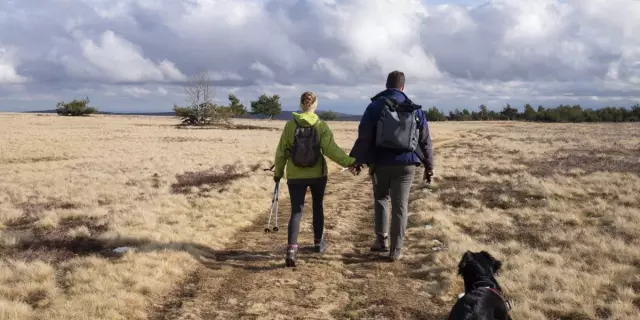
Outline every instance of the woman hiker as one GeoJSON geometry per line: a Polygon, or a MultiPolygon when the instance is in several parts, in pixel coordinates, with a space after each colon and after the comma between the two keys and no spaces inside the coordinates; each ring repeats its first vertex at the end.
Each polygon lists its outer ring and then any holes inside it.
{"type": "Polygon", "coordinates": [[[316,95],[312,92],[304,92],[300,99],[300,108],[302,112],[292,112],[293,119],[287,122],[280,138],[275,157],[274,180],[277,184],[283,176],[286,168],[286,176],[291,205],[291,214],[288,225],[288,243],[285,261],[286,267],[295,267],[296,255],[298,248],[298,237],[301,219],[307,187],[311,189],[313,218],[314,246],[316,252],[323,252],[326,248],[326,240],[323,232],[324,224],[323,199],[327,182],[327,166],[324,154],[333,161],[344,167],[351,167],[356,160],[350,157],[335,143],[332,132],[327,124],[319,119],[315,112],[318,102],[316,95]]]}

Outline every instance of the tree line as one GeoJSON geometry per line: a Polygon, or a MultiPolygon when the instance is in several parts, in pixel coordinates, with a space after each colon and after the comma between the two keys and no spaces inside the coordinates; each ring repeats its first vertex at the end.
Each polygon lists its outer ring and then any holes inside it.
{"type": "MultiPolygon", "coordinates": [[[[484,104],[479,106],[477,111],[457,108],[445,114],[434,106],[425,110],[427,117],[430,121],[481,121],[502,120],[548,122],[640,122],[640,103],[629,108],[608,106],[600,109],[583,109],[579,104],[573,105],[560,105],[556,107],[546,108],[540,105],[536,109],[529,104],[525,104],[522,112],[517,108],[508,104],[500,111],[490,111],[484,104]]],[[[282,107],[279,95],[275,94],[270,96],[263,93],[255,100],[250,101],[250,112],[233,93],[228,95],[229,105],[214,104],[212,100],[214,91],[208,73],[201,73],[191,77],[184,89],[187,100],[185,105],[180,106],[175,104],[173,109],[177,117],[181,119],[184,125],[206,125],[214,123],[220,123],[229,124],[231,118],[248,114],[262,115],[270,119],[282,113],[282,107]]],[[[89,101],[88,97],[83,100],[76,100],[66,103],[62,101],[57,103],[56,110],[59,115],[74,116],[79,116],[97,113],[97,108],[88,106],[89,101]]],[[[324,120],[335,120],[339,119],[339,114],[332,111],[319,111],[318,116],[324,120]]]]}
{"type": "Polygon", "coordinates": [[[640,104],[636,104],[630,108],[608,106],[599,109],[583,108],[578,104],[574,105],[566,105],[562,104],[556,107],[546,108],[540,105],[536,109],[529,104],[525,104],[522,113],[519,109],[508,104],[500,111],[489,111],[484,104],[479,106],[477,111],[470,111],[466,108],[461,110],[457,108],[445,114],[434,106],[424,111],[430,121],[481,121],[504,120],[541,122],[634,122],[640,121],[640,104]]]}

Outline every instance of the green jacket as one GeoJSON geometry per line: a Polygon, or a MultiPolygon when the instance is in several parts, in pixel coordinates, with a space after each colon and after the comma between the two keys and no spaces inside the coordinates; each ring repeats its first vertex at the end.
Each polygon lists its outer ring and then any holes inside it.
{"type": "MultiPolygon", "coordinates": [[[[292,146],[296,125],[295,120],[290,120],[286,124],[280,138],[275,157],[274,177],[284,177],[285,165],[286,167],[286,179],[305,179],[320,178],[327,175],[327,164],[323,155],[318,163],[313,167],[309,168],[299,168],[289,161],[288,149],[292,146]]],[[[301,125],[305,126],[312,125],[319,121],[315,128],[318,132],[322,154],[327,156],[333,161],[344,167],[348,167],[354,163],[356,159],[349,156],[335,143],[332,132],[329,127],[324,121],[320,121],[318,117],[315,113],[304,112],[300,113],[293,112],[292,115],[301,125]]]]}

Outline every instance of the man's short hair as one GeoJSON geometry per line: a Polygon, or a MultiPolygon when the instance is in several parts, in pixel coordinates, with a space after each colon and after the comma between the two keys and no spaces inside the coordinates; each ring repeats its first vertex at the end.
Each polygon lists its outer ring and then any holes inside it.
{"type": "Polygon", "coordinates": [[[396,70],[394,70],[388,74],[386,82],[386,88],[389,89],[393,88],[397,89],[401,89],[404,86],[405,82],[405,76],[403,72],[396,70]]]}

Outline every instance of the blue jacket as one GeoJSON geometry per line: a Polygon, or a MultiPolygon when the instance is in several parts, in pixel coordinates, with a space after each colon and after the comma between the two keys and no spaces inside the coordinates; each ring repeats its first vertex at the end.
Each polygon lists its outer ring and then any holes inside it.
{"type": "Polygon", "coordinates": [[[382,165],[413,164],[418,165],[423,164],[427,170],[433,170],[434,162],[432,148],[432,142],[426,117],[422,109],[418,110],[417,114],[419,118],[420,126],[420,135],[417,152],[398,153],[394,153],[390,151],[375,148],[376,126],[383,107],[383,101],[379,99],[373,99],[379,96],[386,96],[387,98],[394,99],[400,104],[409,98],[401,91],[397,89],[388,89],[379,93],[372,98],[372,102],[368,105],[360,121],[358,129],[358,137],[351,151],[350,156],[356,159],[357,162],[369,165],[382,165]]]}

